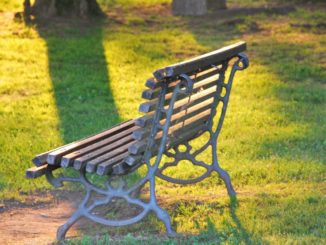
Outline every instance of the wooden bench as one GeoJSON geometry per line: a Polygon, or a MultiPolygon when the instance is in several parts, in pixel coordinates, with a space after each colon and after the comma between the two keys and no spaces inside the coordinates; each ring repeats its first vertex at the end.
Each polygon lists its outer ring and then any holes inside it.
{"type": "Polygon", "coordinates": [[[168,234],[174,234],[168,213],[158,205],[155,193],[155,176],[173,183],[189,184],[198,182],[209,176],[215,170],[225,183],[230,196],[236,195],[226,171],[219,166],[217,158],[217,139],[223,123],[229,99],[233,79],[236,71],[246,69],[249,64],[248,58],[242,53],[246,48],[245,42],[240,42],[184,62],[169,66],[154,72],[154,77],[147,80],[146,85],[147,89],[142,93],[142,98],[148,101],[140,105],[140,109],[145,115],[137,119],[124,122],[100,133],[41,154],[32,159],[35,166],[27,170],[26,177],[33,179],[45,175],[48,181],[55,187],[60,187],[64,181],[77,182],[84,186],[86,193],[84,198],[76,211],[65,224],[59,227],[57,234],[58,241],[64,239],[67,231],[79,218],[85,217],[95,222],[110,226],[120,226],[132,224],[141,220],[150,212],[154,212],[165,224],[168,234]],[[100,216],[93,210],[98,207],[110,204],[116,198],[124,199],[129,204],[138,206],[143,210],[132,218],[117,220],[100,216]],[[177,166],[181,160],[189,160],[193,165],[205,168],[205,173],[198,177],[190,179],[179,179],[165,175],[164,170],[172,166],[177,166]],[[131,186],[127,186],[122,176],[133,172],[139,167],[144,165],[147,169],[147,174],[131,186]],[[53,173],[56,169],[69,167],[79,171],[79,176],[70,177],[61,174],[55,177],[53,173]],[[87,173],[91,173],[108,177],[105,187],[101,187],[91,182],[87,173]],[[194,151],[191,142],[206,132],[210,133],[207,142],[194,151]],[[133,194],[145,186],[149,184],[150,194],[149,201],[144,201],[133,194]],[[210,146],[213,160],[208,164],[195,158],[210,146]],[[171,162],[162,162],[164,155],[175,160],[171,162]],[[91,198],[93,193],[100,194],[102,198],[91,198]],[[217,110],[218,105],[222,106],[221,111],[217,110]],[[229,65],[232,69],[227,72],[229,65]]]}

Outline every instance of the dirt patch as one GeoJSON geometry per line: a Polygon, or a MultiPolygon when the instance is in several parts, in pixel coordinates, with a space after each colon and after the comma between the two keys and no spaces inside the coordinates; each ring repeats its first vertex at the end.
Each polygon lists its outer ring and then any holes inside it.
{"type": "MultiPolygon", "coordinates": [[[[79,193],[65,192],[58,193],[48,193],[44,195],[34,195],[29,199],[35,201],[28,201],[24,203],[20,203],[15,201],[6,201],[3,205],[0,214],[0,245],[13,244],[49,244],[55,242],[56,232],[57,228],[64,223],[71,215],[74,211],[81,196],[79,193]]],[[[88,227],[89,223],[85,220],[81,220],[68,232],[68,237],[77,236],[80,232],[88,227]]]]}

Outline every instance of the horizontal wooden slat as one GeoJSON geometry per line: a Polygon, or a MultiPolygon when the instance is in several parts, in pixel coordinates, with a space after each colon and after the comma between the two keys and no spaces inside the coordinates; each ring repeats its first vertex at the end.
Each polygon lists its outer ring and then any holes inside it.
{"type": "Polygon", "coordinates": [[[90,161],[116,149],[117,148],[126,148],[125,145],[126,144],[133,141],[132,135],[129,135],[113,143],[100,148],[89,153],[80,157],[76,158],[73,163],[73,167],[77,170],[81,169],[86,163],[90,161]]]}
{"type": "MultiPolygon", "coordinates": [[[[207,119],[210,115],[210,109],[209,109],[205,111],[198,114],[198,115],[181,122],[169,128],[169,130],[168,134],[177,133],[179,129],[187,127],[187,126],[196,125],[199,123],[203,124],[205,119],[207,119]]],[[[143,140],[131,145],[128,149],[129,153],[136,155],[140,153],[145,151],[147,143],[147,138],[143,140]]],[[[160,131],[156,136],[156,141],[160,140],[162,138],[163,132],[164,131],[160,131]]]]}
{"type": "Polygon", "coordinates": [[[151,113],[147,113],[145,116],[137,118],[135,121],[135,124],[140,127],[146,127],[150,125],[153,121],[154,114],[153,112],[151,113]]]}
{"type": "Polygon", "coordinates": [[[93,144],[79,150],[63,156],[61,162],[61,166],[64,167],[68,167],[73,165],[73,162],[75,158],[81,157],[86,154],[90,153],[100,148],[102,148],[110,144],[130,135],[140,127],[134,126],[110,137],[93,144]]]}
{"type": "MultiPolygon", "coordinates": [[[[146,82],[146,86],[150,88],[151,89],[145,90],[144,90],[142,94],[142,98],[147,99],[152,99],[157,98],[160,92],[160,84],[165,82],[158,82],[154,79],[155,80],[151,79],[146,82]]],[[[194,74],[189,77],[194,81],[194,84],[203,80],[219,74],[220,70],[214,67],[194,74]]],[[[168,86],[167,93],[172,92],[177,84],[181,81],[179,80],[175,80],[177,81],[170,82],[168,86]]]]}
{"type": "MultiPolygon", "coordinates": [[[[195,100],[205,96],[209,94],[211,95],[216,92],[217,85],[216,85],[212,83],[211,85],[213,85],[211,87],[199,92],[192,95],[190,97],[186,95],[180,96],[181,99],[177,100],[174,105],[174,109],[175,108],[182,106],[184,104],[192,102],[195,100]]],[[[157,106],[157,101],[156,99],[149,102],[144,103],[140,105],[139,110],[140,112],[147,113],[155,110],[157,106]]],[[[168,106],[168,102],[169,104],[172,95],[165,100],[164,105],[166,105],[166,109],[168,106]]]]}
{"type": "Polygon", "coordinates": [[[113,166],[113,167],[112,175],[124,175],[133,172],[139,168],[143,163],[141,161],[136,164],[135,165],[131,167],[128,165],[123,161],[123,162],[117,164],[113,166]]]}
{"type": "MultiPolygon", "coordinates": [[[[171,125],[173,125],[178,121],[187,119],[197,115],[199,113],[210,108],[211,108],[213,102],[213,98],[211,98],[207,100],[184,109],[172,115],[171,120],[171,125]]],[[[145,138],[149,136],[151,129],[151,125],[149,125],[149,126],[136,130],[132,135],[134,139],[140,141],[145,138]]],[[[160,124],[165,124],[166,119],[160,120],[160,124]]]]}
{"type": "MultiPolygon", "coordinates": [[[[192,93],[195,94],[202,90],[210,88],[217,85],[217,82],[218,76],[212,76],[194,84],[192,93]]],[[[155,110],[157,106],[158,100],[158,98],[157,98],[147,102],[146,102],[140,105],[140,109],[139,110],[146,113],[147,112],[155,110]]],[[[173,95],[173,92],[166,94],[165,99],[164,105],[168,105],[173,95]]],[[[178,100],[189,97],[189,95],[185,94],[182,94],[178,95],[178,100]]]]}
{"type": "Polygon", "coordinates": [[[48,167],[52,169],[50,170],[54,170],[60,167],[61,166],[49,166],[48,164],[37,167],[33,167],[26,170],[26,178],[30,179],[34,179],[42,176],[45,175],[48,167]]]}
{"type": "MultiPolygon", "coordinates": [[[[154,112],[151,112],[146,115],[142,117],[136,119],[135,122],[136,125],[143,128],[151,126],[151,125],[153,121],[154,116],[154,112]]],[[[211,94],[208,95],[203,97],[195,100],[196,101],[191,101],[191,103],[195,103],[198,104],[206,100],[214,101],[213,100],[213,98],[211,94]]],[[[179,110],[181,106],[182,105],[178,104],[174,106],[174,113],[178,110],[179,110]]],[[[162,116],[163,120],[165,118],[164,113],[162,116]]]]}
{"type": "Polygon", "coordinates": [[[99,175],[106,175],[112,172],[112,169],[114,165],[120,162],[124,162],[123,161],[129,154],[130,153],[126,152],[122,154],[121,154],[106,161],[99,164],[97,167],[96,173],[99,175]]]}
{"type": "Polygon", "coordinates": [[[59,164],[62,156],[68,154],[72,152],[80,149],[94,143],[103,139],[111,136],[135,125],[135,124],[134,120],[131,120],[118,125],[114,127],[92,136],[79,141],[76,141],[65,146],[48,154],[47,160],[48,164],[50,164],[54,165],[59,164]]]}
{"type": "Polygon", "coordinates": [[[124,162],[131,167],[137,164],[142,161],[143,155],[131,155],[129,154],[127,158],[126,158],[124,162]]]}
{"type": "Polygon", "coordinates": [[[59,147],[59,148],[45,152],[38,155],[33,158],[32,161],[35,165],[35,166],[39,167],[43,165],[46,165],[47,163],[47,157],[49,153],[55,150],[57,150],[63,147],[59,147]]]}
{"type": "Polygon", "coordinates": [[[168,78],[177,76],[181,74],[186,74],[192,71],[197,70],[201,68],[204,68],[213,64],[217,64],[225,60],[232,59],[230,58],[237,56],[241,52],[246,50],[246,42],[239,42],[232,45],[227,46],[217,50],[197,57],[186,61],[169,66],[158,70],[154,72],[154,76],[158,81],[168,78]]]}
{"type": "Polygon", "coordinates": [[[144,152],[146,148],[147,142],[146,140],[142,140],[144,141],[136,142],[137,143],[130,145],[132,146],[129,146],[128,150],[130,154],[139,154],[140,152],[144,152]]]}
{"type": "Polygon", "coordinates": [[[109,160],[112,158],[122,154],[128,151],[128,147],[136,142],[134,141],[130,141],[126,143],[122,143],[114,149],[102,155],[91,160],[86,163],[86,171],[91,173],[96,171],[97,165],[101,163],[109,160]]]}
{"type": "MultiPolygon", "coordinates": [[[[188,126],[185,130],[180,130],[177,137],[173,137],[168,140],[168,144],[166,150],[183,142],[192,140],[193,138],[198,136],[206,130],[206,125],[200,123],[196,125],[190,125],[191,127],[188,126]]],[[[130,167],[139,165],[143,164],[141,160],[143,156],[143,152],[138,153],[140,154],[130,155],[125,159],[125,163],[127,163],[130,167]]],[[[152,151],[152,155],[153,155],[157,154],[158,146],[157,144],[152,151]]]]}

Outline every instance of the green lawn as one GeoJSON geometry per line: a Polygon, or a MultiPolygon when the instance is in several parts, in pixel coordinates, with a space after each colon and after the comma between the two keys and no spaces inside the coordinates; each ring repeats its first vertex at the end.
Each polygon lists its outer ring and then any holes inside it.
{"type": "MultiPolygon", "coordinates": [[[[162,236],[162,243],[197,243],[215,244],[222,242],[233,244],[326,244],[326,182],[326,51],[326,4],[295,4],[296,8],[280,8],[273,11],[257,11],[253,8],[268,5],[279,7],[280,3],[263,0],[229,1],[229,6],[243,8],[231,15],[219,17],[213,14],[203,17],[188,18],[170,16],[169,0],[102,0],[109,18],[101,22],[56,21],[41,25],[27,25],[13,20],[13,12],[21,9],[18,0],[0,2],[0,200],[13,198],[23,202],[30,191],[50,189],[44,179],[29,181],[24,178],[24,170],[31,166],[30,159],[36,154],[99,131],[120,122],[140,115],[137,111],[145,81],[155,69],[240,40],[247,41],[250,67],[236,76],[227,115],[220,138],[219,153],[221,165],[228,170],[238,193],[238,205],[231,205],[221,181],[215,175],[201,183],[192,186],[178,187],[159,180],[158,187],[158,198],[171,215],[178,232],[186,235],[177,239],[164,240],[162,236]]],[[[123,229],[119,233],[124,234],[146,228],[141,237],[128,236],[118,243],[152,243],[150,234],[164,233],[164,228],[153,216],[135,228],[123,229]]],[[[180,171],[179,176],[193,175],[198,171],[189,165],[187,173],[180,171]]],[[[71,243],[91,243],[89,236],[71,243]]],[[[97,240],[99,244],[111,239],[106,236],[97,240]]]]}

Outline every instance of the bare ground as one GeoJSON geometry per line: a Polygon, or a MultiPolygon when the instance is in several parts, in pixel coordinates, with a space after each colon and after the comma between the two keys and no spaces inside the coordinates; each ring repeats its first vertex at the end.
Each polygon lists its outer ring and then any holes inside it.
{"type": "MultiPolygon", "coordinates": [[[[52,193],[49,193],[44,196],[37,195],[32,197],[31,200],[38,200],[37,203],[30,201],[23,203],[19,203],[15,201],[8,201],[0,209],[0,245],[15,244],[47,244],[55,242],[56,231],[59,226],[66,222],[75,209],[79,199],[79,193],[61,193],[59,197],[52,193]]],[[[86,229],[90,223],[85,220],[82,220],[69,231],[68,237],[77,236],[80,231],[86,229]]]]}

